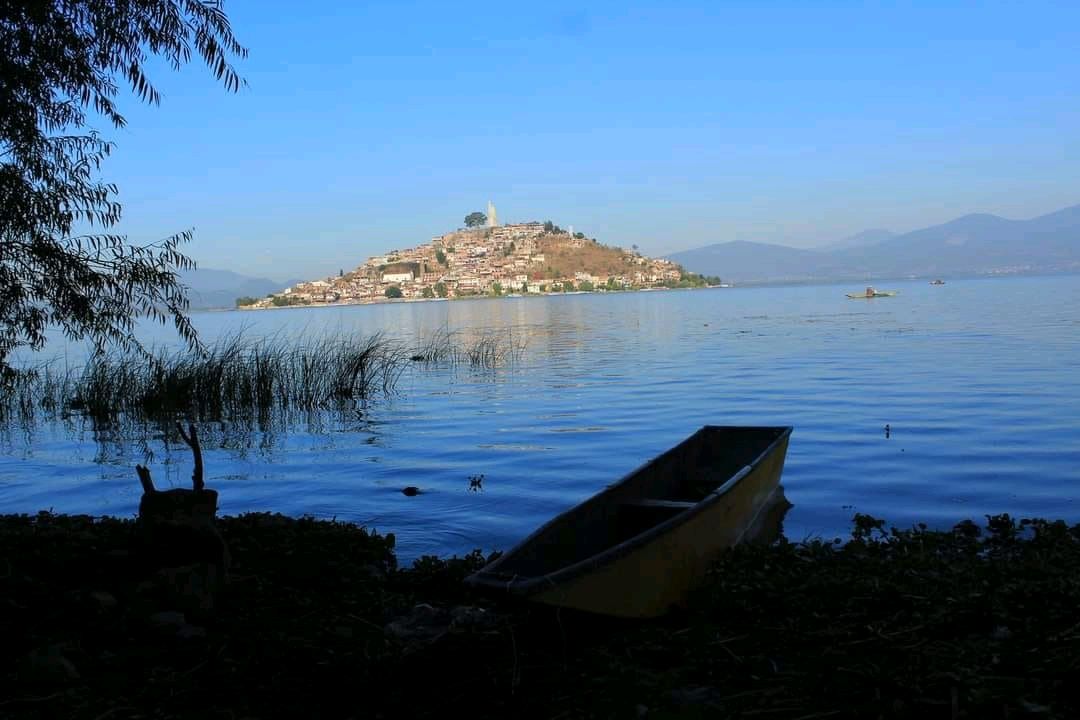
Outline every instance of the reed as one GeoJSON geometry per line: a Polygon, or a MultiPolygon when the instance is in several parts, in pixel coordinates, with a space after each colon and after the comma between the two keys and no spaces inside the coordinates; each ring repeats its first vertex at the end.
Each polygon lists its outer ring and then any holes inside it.
{"type": "Polygon", "coordinates": [[[32,422],[41,412],[53,417],[58,417],[66,414],[65,403],[73,391],[75,371],[71,369],[58,367],[58,361],[53,360],[29,367],[26,372],[18,374],[7,383],[0,384],[0,426],[16,423],[26,424],[32,422]]]}
{"type": "Polygon", "coordinates": [[[465,335],[443,329],[412,344],[378,333],[370,336],[338,335],[250,338],[239,332],[222,338],[202,352],[172,349],[153,350],[149,358],[118,351],[93,357],[81,368],[59,368],[55,362],[33,367],[0,393],[0,424],[30,423],[42,417],[50,419],[77,414],[101,421],[186,418],[205,421],[282,417],[290,414],[354,408],[355,403],[394,393],[402,375],[415,365],[449,368],[462,367],[493,369],[518,361],[526,344],[509,333],[486,331],[465,335]]]}
{"type": "Polygon", "coordinates": [[[451,366],[467,366],[473,369],[493,369],[514,364],[520,360],[527,346],[525,339],[519,335],[515,337],[513,330],[499,331],[488,329],[452,332],[445,328],[437,331],[419,344],[416,352],[411,355],[410,359],[430,365],[451,366]]]}

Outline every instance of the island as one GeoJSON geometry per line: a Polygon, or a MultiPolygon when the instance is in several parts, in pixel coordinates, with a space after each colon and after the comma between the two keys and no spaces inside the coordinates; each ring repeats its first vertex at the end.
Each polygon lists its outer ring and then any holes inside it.
{"type": "Polygon", "coordinates": [[[399,300],[434,300],[484,296],[495,297],[580,292],[706,287],[720,286],[720,279],[689,272],[672,260],[643,256],[634,244],[631,250],[605,245],[579,231],[565,230],[549,220],[499,225],[493,207],[489,202],[488,213],[470,213],[466,218],[466,226],[439,236],[418,247],[394,250],[369,258],[356,269],[323,279],[297,283],[265,298],[238,297],[237,306],[242,309],[339,304],[358,304],[399,300]]]}

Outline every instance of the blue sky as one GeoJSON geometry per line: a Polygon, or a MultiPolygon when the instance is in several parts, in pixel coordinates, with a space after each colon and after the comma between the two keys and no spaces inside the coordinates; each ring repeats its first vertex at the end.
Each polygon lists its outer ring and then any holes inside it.
{"type": "Polygon", "coordinates": [[[250,87],[229,95],[196,63],[177,73],[156,64],[151,76],[164,95],[160,108],[126,100],[127,129],[100,128],[118,145],[103,174],[119,185],[125,214],[119,230],[142,242],[194,226],[197,238],[185,249],[200,265],[281,279],[327,276],[387,249],[415,245],[460,225],[465,214],[495,201],[501,221],[553,220],[600,239],[655,255],[741,238],[804,247],[826,244],[871,227],[907,231],[976,211],[1024,219],[1080,202],[1080,3],[956,3],[600,2],[594,3],[294,2],[227,0],[225,8],[250,57],[237,65],[250,87]]]}

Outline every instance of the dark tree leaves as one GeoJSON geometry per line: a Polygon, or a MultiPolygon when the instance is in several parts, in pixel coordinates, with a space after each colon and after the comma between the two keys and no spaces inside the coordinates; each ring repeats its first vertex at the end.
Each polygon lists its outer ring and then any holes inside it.
{"type": "Polygon", "coordinates": [[[98,173],[113,146],[86,125],[91,111],[118,128],[126,124],[115,102],[120,82],[126,82],[140,100],[157,105],[161,98],[143,69],[149,56],[164,58],[175,70],[190,62],[193,50],[228,91],[237,91],[244,83],[230,63],[229,57],[245,58],[248,51],[237,42],[219,0],[0,0],[0,335],[0,385],[17,377],[11,355],[19,348],[42,349],[47,328],[57,326],[71,339],[89,339],[99,352],[110,344],[145,353],[132,331],[139,316],[172,323],[189,346],[198,347],[198,339],[187,315],[188,301],[177,271],[193,268],[195,263],[177,249],[193,235],[190,230],[144,245],[130,244],[126,237],[105,232],[120,220],[116,186],[99,180],[98,173]],[[72,236],[74,228],[101,227],[102,233],[72,236]]]}

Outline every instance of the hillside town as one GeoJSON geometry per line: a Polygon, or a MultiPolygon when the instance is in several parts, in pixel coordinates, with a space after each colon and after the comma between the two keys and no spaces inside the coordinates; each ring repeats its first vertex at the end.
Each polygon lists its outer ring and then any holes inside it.
{"type": "Polygon", "coordinates": [[[494,206],[489,202],[487,213],[472,213],[466,217],[466,227],[439,236],[418,247],[393,250],[369,259],[351,272],[340,271],[338,276],[298,283],[266,298],[238,298],[237,305],[245,310],[300,305],[372,303],[399,299],[412,300],[576,292],[631,290],[667,287],[701,287],[718,280],[688,273],[671,260],[648,258],[633,250],[603,245],[579,232],[563,229],[549,221],[499,225],[494,206]]]}

